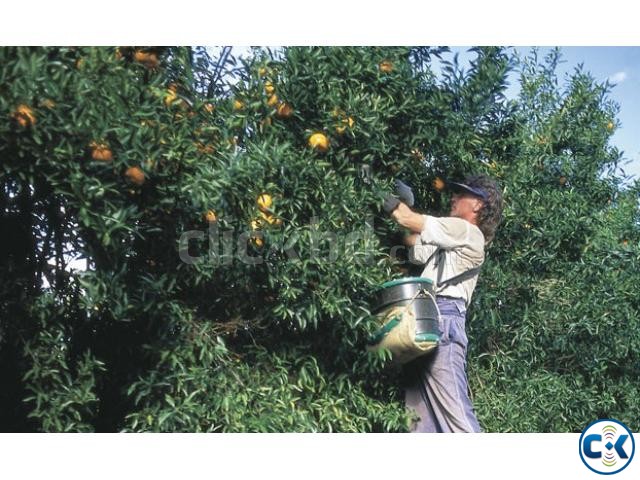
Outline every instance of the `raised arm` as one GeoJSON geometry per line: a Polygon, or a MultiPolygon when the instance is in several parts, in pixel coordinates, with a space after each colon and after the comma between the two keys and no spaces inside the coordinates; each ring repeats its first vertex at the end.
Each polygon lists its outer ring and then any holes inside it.
{"type": "Polygon", "coordinates": [[[409,229],[412,233],[419,234],[423,231],[425,219],[423,215],[412,211],[404,202],[400,202],[396,208],[391,213],[391,217],[400,225],[409,229]]]}

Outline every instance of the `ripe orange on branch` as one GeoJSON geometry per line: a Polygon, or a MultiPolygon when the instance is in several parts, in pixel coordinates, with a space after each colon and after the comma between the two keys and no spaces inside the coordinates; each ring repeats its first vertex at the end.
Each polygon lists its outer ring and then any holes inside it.
{"type": "Polygon", "coordinates": [[[275,88],[273,84],[269,81],[268,80],[265,84],[264,88],[265,92],[268,95],[272,95],[274,92],[275,94],[275,88]]]}
{"type": "Polygon", "coordinates": [[[441,192],[445,187],[445,182],[439,177],[437,177],[433,180],[432,185],[433,187],[436,191],[441,192]]]}
{"type": "Polygon", "coordinates": [[[278,226],[282,225],[282,220],[274,215],[270,213],[262,211],[261,210],[260,214],[262,217],[269,225],[278,226]]]}
{"type": "Polygon", "coordinates": [[[173,88],[170,86],[164,98],[164,105],[168,107],[172,105],[178,98],[175,87],[173,88]]]}
{"type": "Polygon", "coordinates": [[[151,52],[145,52],[141,50],[137,50],[134,54],[134,60],[147,68],[151,69],[156,68],[159,64],[158,58],[156,54],[151,52]]]}
{"type": "Polygon", "coordinates": [[[348,126],[349,129],[353,128],[355,121],[352,117],[348,117],[348,118],[342,120],[343,125],[340,125],[336,127],[336,132],[341,135],[344,134],[348,126]]]}
{"type": "Polygon", "coordinates": [[[394,67],[392,62],[389,60],[385,60],[379,63],[379,70],[384,73],[388,73],[392,72],[394,67]]]}
{"type": "Polygon", "coordinates": [[[279,102],[278,96],[274,94],[267,98],[267,105],[271,107],[275,107],[279,102]]]}
{"type": "Polygon", "coordinates": [[[125,172],[125,176],[127,180],[136,185],[139,186],[143,185],[145,182],[145,175],[143,170],[136,166],[127,168],[125,172]]]}
{"type": "Polygon", "coordinates": [[[204,218],[207,223],[215,223],[217,220],[217,215],[215,211],[216,210],[209,210],[204,214],[204,218]]]}
{"type": "Polygon", "coordinates": [[[325,152],[329,149],[330,143],[328,138],[322,133],[314,133],[309,137],[308,144],[311,148],[321,152],[325,152]]]}
{"type": "Polygon", "coordinates": [[[233,109],[237,111],[244,109],[244,103],[241,101],[236,99],[233,103],[233,109]]]}
{"type": "Polygon", "coordinates": [[[25,128],[32,126],[36,123],[36,117],[34,112],[28,105],[20,104],[16,109],[12,115],[13,117],[19,125],[25,128]]]}
{"type": "Polygon", "coordinates": [[[272,196],[267,193],[263,193],[258,197],[256,202],[260,210],[264,211],[270,209],[273,203],[273,201],[272,196]]]}
{"type": "Polygon", "coordinates": [[[260,230],[260,229],[262,225],[262,221],[260,218],[256,218],[252,220],[251,219],[250,226],[251,224],[251,229],[254,231],[260,230]]]}
{"type": "Polygon", "coordinates": [[[110,148],[106,144],[93,141],[88,145],[91,149],[91,156],[93,160],[105,162],[110,162],[113,158],[113,154],[110,148]]]}
{"type": "Polygon", "coordinates": [[[278,118],[283,118],[283,119],[291,117],[293,113],[293,109],[288,103],[284,102],[280,102],[277,108],[276,114],[278,118]]]}
{"type": "Polygon", "coordinates": [[[255,247],[260,248],[264,245],[264,241],[262,237],[260,236],[253,236],[252,235],[251,240],[252,243],[255,247]]]}

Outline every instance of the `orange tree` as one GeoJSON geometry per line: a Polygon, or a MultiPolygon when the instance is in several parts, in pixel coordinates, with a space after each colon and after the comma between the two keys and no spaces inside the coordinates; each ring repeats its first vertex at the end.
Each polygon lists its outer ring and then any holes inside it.
{"type": "Polygon", "coordinates": [[[553,62],[523,61],[520,101],[508,102],[502,96],[511,62],[500,48],[476,49],[477,57],[467,72],[446,61],[441,81],[432,73],[431,62],[447,49],[415,48],[288,48],[273,56],[260,51],[238,64],[225,50],[213,61],[203,49],[157,48],[7,49],[1,49],[2,220],[6,255],[2,267],[0,374],[7,387],[0,396],[4,429],[58,431],[403,431],[407,425],[397,374],[384,357],[364,354],[364,341],[375,326],[368,309],[370,291],[385,280],[411,272],[388,256],[401,233],[379,210],[395,176],[414,185],[419,209],[446,212],[440,182],[472,172],[490,172],[502,181],[508,202],[504,226],[490,252],[470,315],[470,378],[482,424],[495,431],[574,430],[604,411],[625,421],[638,407],[633,391],[638,358],[625,365],[621,359],[635,354],[637,306],[629,288],[638,276],[628,265],[637,259],[637,187],[622,191],[619,178],[602,174],[620,155],[606,143],[615,125],[615,107],[606,98],[607,89],[578,71],[564,92],[553,84],[553,62]],[[76,271],[67,266],[71,258],[83,258],[87,266],[76,271]],[[615,331],[609,345],[600,342],[601,329],[615,331]]]}

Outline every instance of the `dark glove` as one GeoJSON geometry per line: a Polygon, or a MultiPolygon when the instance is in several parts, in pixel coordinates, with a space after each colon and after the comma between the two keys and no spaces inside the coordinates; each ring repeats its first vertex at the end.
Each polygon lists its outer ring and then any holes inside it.
{"type": "Polygon", "coordinates": [[[406,204],[411,208],[414,204],[414,195],[411,188],[406,184],[400,180],[396,179],[395,181],[396,189],[396,193],[400,201],[404,202],[406,204]]]}
{"type": "Polygon", "coordinates": [[[393,195],[388,195],[384,200],[383,207],[384,211],[388,214],[391,214],[400,203],[399,199],[393,195]]]}
{"type": "Polygon", "coordinates": [[[395,195],[390,195],[385,198],[383,206],[384,211],[389,214],[402,202],[406,204],[411,208],[414,204],[414,196],[411,188],[407,185],[401,181],[396,179],[395,182],[395,195]]]}

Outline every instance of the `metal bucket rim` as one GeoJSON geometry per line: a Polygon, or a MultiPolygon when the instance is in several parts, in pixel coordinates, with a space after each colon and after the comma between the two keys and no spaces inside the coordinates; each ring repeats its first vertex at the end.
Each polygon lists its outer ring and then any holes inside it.
{"type": "Polygon", "coordinates": [[[432,285],[434,283],[432,279],[424,277],[404,277],[386,282],[381,285],[374,290],[377,291],[387,288],[389,288],[409,283],[426,283],[432,285]]]}

